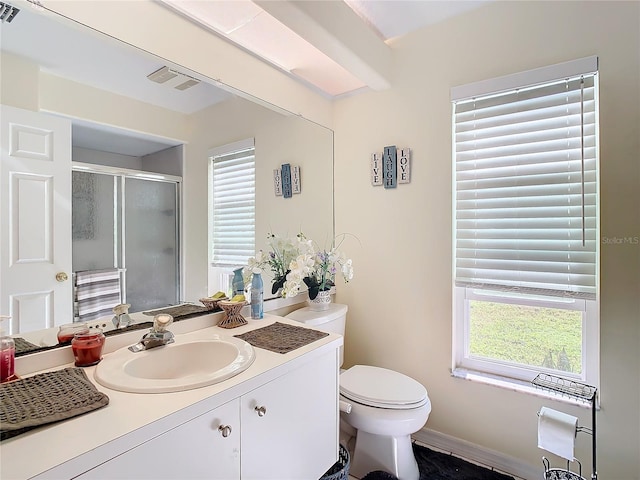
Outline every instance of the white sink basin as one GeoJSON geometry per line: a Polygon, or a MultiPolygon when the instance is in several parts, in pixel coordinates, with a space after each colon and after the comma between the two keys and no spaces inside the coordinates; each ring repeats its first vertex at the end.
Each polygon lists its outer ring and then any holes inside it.
{"type": "Polygon", "coordinates": [[[97,382],[106,387],[116,390],[134,393],[162,393],[189,390],[217,383],[232,377],[247,369],[253,363],[255,356],[254,349],[249,343],[234,337],[216,337],[214,338],[181,342],[178,336],[174,343],[135,353],[123,348],[105,356],[95,369],[95,378],[97,382]]]}

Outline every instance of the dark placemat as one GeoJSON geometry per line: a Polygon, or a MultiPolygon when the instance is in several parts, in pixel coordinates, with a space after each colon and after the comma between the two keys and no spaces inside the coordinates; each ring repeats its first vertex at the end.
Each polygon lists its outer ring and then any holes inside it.
{"type": "Polygon", "coordinates": [[[15,345],[15,353],[17,354],[24,353],[32,351],[38,350],[42,347],[27,341],[20,337],[13,337],[15,345]]]}
{"type": "Polygon", "coordinates": [[[26,432],[34,428],[74,417],[106,406],[109,402],[108,396],[98,391],[88,378],[82,369],[73,367],[57,371],[38,374],[33,376],[11,382],[0,384],[0,440],[4,440],[26,432]]]}
{"type": "Polygon", "coordinates": [[[143,312],[143,314],[150,316],[154,316],[158,314],[169,314],[176,320],[212,313],[213,312],[206,307],[193,304],[184,304],[182,305],[174,306],[156,310],[143,312]]]}
{"type": "Polygon", "coordinates": [[[151,328],[153,326],[153,322],[149,321],[148,322],[144,322],[130,325],[126,327],[105,331],[103,332],[106,337],[111,336],[132,331],[147,329],[151,328]]]}
{"type": "Polygon", "coordinates": [[[276,322],[273,324],[252,331],[234,336],[247,342],[256,347],[261,348],[282,354],[287,353],[329,335],[328,333],[306,328],[276,322]]]}

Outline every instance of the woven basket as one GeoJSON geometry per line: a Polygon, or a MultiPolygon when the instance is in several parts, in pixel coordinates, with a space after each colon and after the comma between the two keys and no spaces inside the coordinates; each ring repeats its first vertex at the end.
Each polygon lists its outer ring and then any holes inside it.
{"type": "Polygon", "coordinates": [[[543,456],[542,459],[545,471],[544,476],[544,480],[587,480],[581,475],[582,471],[582,465],[576,458],[575,461],[578,465],[579,473],[572,472],[569,468],[569,462],[567,461],[567,469],[559,468],[550,468],[550,463],[548,459],[543,456]]]}
{"type": "Polygon", "coordinates": [[[348,476],[350,464],[350,457],[347,449],[341,444],[339,446],[339,458],[337,462],[322,476],[320,480],[348,480],[348,476]]]}
{"type": "Polygon", "coordinates": [[[223,320],[217,326],[228,329],[233,328],[248,324],[247,320],[240,313],[242,309],[248,303],[245,301],[241,302],[221,301],[218,304],[224,312],[223,320]]]}
{"type": "Polygon", "coordinates": [[[551,468],[545,472],[545,480],[587,480],[579,474],[565,469],[555,468],[551,468]]]}
{"type": "Polygon", "coordinates": [[[222,301],[227,301],[229,297],[224,297],[216,299],[210,298],[202,298],[198,300],[208,309],[211,310],[215,310],[219,308],[219,302],[222,301]]]}

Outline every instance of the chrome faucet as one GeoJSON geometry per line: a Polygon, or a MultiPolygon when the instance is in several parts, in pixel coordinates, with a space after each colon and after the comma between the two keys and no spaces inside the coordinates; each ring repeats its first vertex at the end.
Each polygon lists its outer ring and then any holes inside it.
{"type": "Polygon", "coordinates": [[[173,333],[165,329],[173,322],[173,316],[166,314],[159,314],[154,316],[153,321],[153,326],[149,332],[145,334],[137,344],[128,347],[128,349],[134,353],[166,345],[174,342],[174,337],[173,333]]]}

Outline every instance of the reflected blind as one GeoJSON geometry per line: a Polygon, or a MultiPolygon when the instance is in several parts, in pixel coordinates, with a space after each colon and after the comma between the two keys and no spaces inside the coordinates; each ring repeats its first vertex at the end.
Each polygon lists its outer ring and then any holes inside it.
{"type": "Polygon", "coordinates": [[[246,265],[249,257],[255,255],[255,149],[252,147],[244,150],[213,156],[212,162],[212,263],[217,266],[235,266],[246,265]]]}
{"type": "Polygon", "coordinates": [[[597,259],[597,76],[591,73],[499,93],[454,101],[455,221],[455,285],[549,295],[595,298],[597,259]]]}

